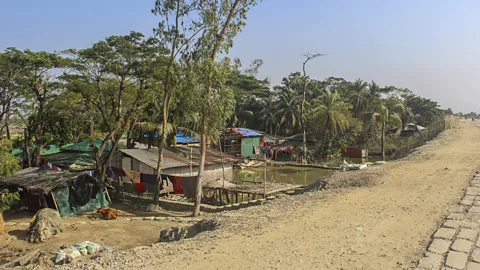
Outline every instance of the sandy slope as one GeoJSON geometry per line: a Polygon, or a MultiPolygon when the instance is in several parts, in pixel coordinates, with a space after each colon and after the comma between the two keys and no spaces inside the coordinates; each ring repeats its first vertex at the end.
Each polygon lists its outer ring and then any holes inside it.
{"type": "Polygon", "coordinates": [[[349,190],[340,195],[309,206],[302,216],[296,219],[285,219],[280,223],[264,224],[268,229],[267,233],[252,237],[234,236],[212,242],[216,245],[214,252],[210,251],[211,247],[207,245],[198,252],[199,256],[180,256],[163,266],[167,269],[342,269],[383,269],[406,268],[416,261],[428,242],[431,234],[450,206],[457,202],[480,162],[480,129],[469,123],[462,123],[460,129],[447,131],[436,140],[422,148],[421,152],[403,160],[389,164],[380,179],[380,184],[372,188],[364,188],[349,190]]]}
{"type": "MultiPolygon", "coordinates": [[[[480,163],[480,128],[469,122],[462,122],[460,129],[447,131],[405,159],[379,166],[371,167],[352,176],[372,175],[377,185],[369,187],[344,189],[339,191],[310,192],[302,195],[284,197],[262,206],[252,207],[216,215],[221,224],[220,230],[200,234],[195,238],[175,243],[162,243],[125,252],[119,252],[94,260],[78,263],[75,268],[104,269],[131,269],[135,268],[160,269],[406,269],[412,267],[412,263],[417,261],[429,242],[431,235],[448,210],[460,200],[462,194],[480,163]]],[[[349,178],[351,174],[337,174],[349,178]]]]}

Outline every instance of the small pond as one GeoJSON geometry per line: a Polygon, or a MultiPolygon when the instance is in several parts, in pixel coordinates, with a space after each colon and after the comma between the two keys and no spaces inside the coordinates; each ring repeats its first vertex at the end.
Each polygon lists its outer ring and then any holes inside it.
{"type": "MultiPolygon", "coordinates": [[[[322,177],[327,176],[335,171],[325,169],[304,167],[284,166],[281,167],[269,166],[267,168],[267,181],[271,182],[274,181],[279,183],[283,183],[303,185],[309,185],[322,177]]],[[[234,181],[236,184],[263,183],[264,175],[264,167],[255,167],[257,168],[234,169],[234,181]]],[[[374,162],[382,160],[382,158],[378,156],[369,156],[368,159],[354,158],[340,158],[334,161],[327,162],[328,165],[333,166],[339,166],[343,164],[343,160],[351,164],[361,164],[365,162],[374,162]]],[[[387,156],[387,161],[390,159],[387,156]]]]}
{"type": "MultiPolygon", "coordinates": [[[[278,183],[283,183],[303,185],[307,185],[317,180],[322,177],[327,176],[334,171],[316,168],[308,168],[288,166],[279,167],[271,166],[267,166],[267,181],[270,182],[274,181],[278,183]]],[[[247,184],[255,182],[263,182],[264,176],[264,167],[259,167],[257,168],[234,169],[234,179],[235,183],[240,184],[247,184]]]]}

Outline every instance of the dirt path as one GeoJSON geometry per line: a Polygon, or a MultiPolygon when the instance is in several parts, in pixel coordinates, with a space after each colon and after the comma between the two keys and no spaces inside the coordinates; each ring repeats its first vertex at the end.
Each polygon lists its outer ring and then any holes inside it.
{"type": "Polygon", "coordinates": [[[425,250],[432,234],[449,210],[457,204],[480,163],[480,128],[469,122],[462,122],[460,129],[447,131],[406,159],[371,168],[361,172],[365,174],[375,172],[377,185],[367,188],[348,189],[332,194],[328,192],[314,192],[282,199],[269,205],[248,208],[221,215],[228,224],[220,232],[202,234],[193,239],[173,244],[164,243],[150,247],[140,248],[130,253],[124,253],[114,258],[105,258],[94,263],[99,268],[117,268],[116,261],[125,266],[153,269],[163,268],[168,269],[408,269],[415,265],[425,250]]]}
{"type": "MultiPolygon", "coordinates": [[[[372,188],[350,190],[341,195],[310,206],[301,219],[287,220],[269,227],[269,233],[248,238],[237,236],[216,241],[215,251],[197,256],[180,257],[163,266],[169,269],[317,269],[384,269],[405,268],[416,262],[426,246],[438,224],[451,206],[459,201],[462,191],[467,186],[480,162],[480,129],[469,123],[462,123],[460,129],[448,131],[422,149],[422,152],[407,159],[389,164],[388,171],[380,178],[383,183],[372,188]]],[[[211,247],[204,247],[206,251],[211,247]]]]}

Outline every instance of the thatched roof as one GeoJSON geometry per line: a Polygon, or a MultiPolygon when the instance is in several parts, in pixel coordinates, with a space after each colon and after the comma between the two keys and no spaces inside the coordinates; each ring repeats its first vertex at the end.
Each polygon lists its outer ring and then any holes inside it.
{"type": "Polygon", "coordinates": [[[0,187],[15,188],[21,188],[35,195],[46,194],[55,189],[59,187],[65,187],[69,185],[72,181],[80,177],[92,177],[88,175],[79,173],[39,173],[35,174],[16,175],[11,177],[0,179],[0,187]]]}

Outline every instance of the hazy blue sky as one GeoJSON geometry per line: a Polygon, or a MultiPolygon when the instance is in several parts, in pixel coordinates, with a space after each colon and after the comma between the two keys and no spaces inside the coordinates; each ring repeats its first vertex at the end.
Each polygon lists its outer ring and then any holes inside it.
{"type": "MultiPolygon", "coordinates": [[[[231,51],[231,57],[239,57],[246,67],[254,58],[263,59],[265,63],[260,72],[259,77],[269,77],[273,85],[278,84],[284,76],[301,68],[302,53],[313,52],[324,53],[328,55],[310,63],[308,69],[312,78],[321,79],[331,76],[343,77],[349,80],[360,78],[369,81],[374,80],[381,85],[392,85],[410,88],[420,95],[436,100],[445,108],[450,107],[456,111],[479,111],[480,93],[476,77],[480,75],[480,1],[414,0],[391,1],[387,0],[324,0],[265,0],[251,10],[247,26],[236,39],[235,47],[231,51]]],[[[77,1],[55,0],[38,1],[33,0],[13,1],[2,0],[0,11],[0,51],[10,46],[50,51],[86,47],[110,35],[127,34],[131,29],[150,35],[159,19],[149,13],[155,0],[85,0],[77,1]]]]}

